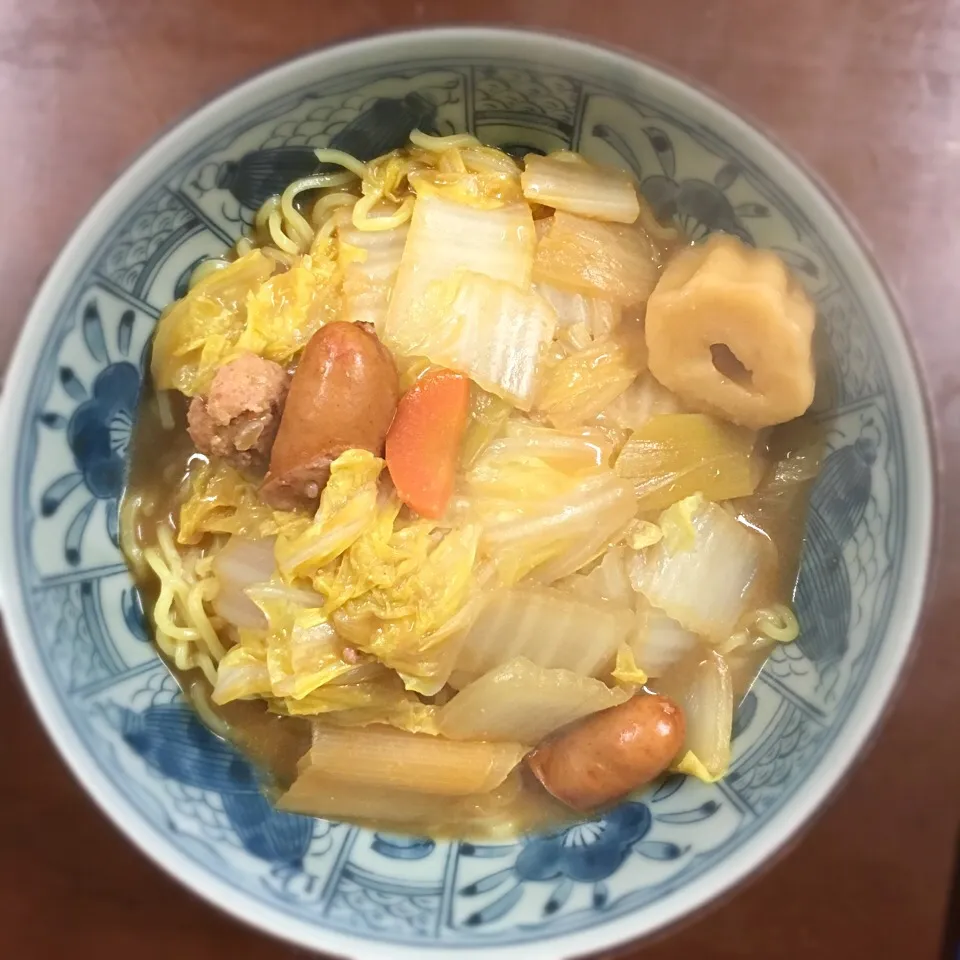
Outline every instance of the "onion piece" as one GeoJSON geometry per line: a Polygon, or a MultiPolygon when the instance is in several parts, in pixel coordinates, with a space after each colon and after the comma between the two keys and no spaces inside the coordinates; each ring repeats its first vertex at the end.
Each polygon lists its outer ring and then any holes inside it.
{"type": "Polygon", "coordinates": [[[510,661],[488,672],[465,687],[439,711],[438,724],[441,735],[456,740],[512,741],[534,746],[555,730],[590,714],[620,704],[630,697],[624,690],[612,690],[603,683],[563,669],[544,669],[521,657],[510,661]]]}
{"type": "Polygon", "coordinates": [[[520,178],[524,196],[527,200],[572,213],[601,220],[630,224],[639,216],[640,208],[634,184],[630,177],[621,171],[599,168],[583,160],[571,161],[531,154],[524,158],[525,168],[520,178]]]}
{"type": "Polygon", "coordinates": [[[457,796],[487,792],[498,786],[523,757],[526,749],[517,743],[458,742],[376,726],[343,729],[316,725],[309,757],[310,765],[321,769],[326,777],[378,788],[422,791],[430,794],[457,796]]]}

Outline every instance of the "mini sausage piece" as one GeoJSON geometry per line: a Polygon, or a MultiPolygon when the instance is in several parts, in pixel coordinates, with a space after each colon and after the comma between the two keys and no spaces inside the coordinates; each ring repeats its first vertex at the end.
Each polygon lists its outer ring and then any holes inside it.
{"type": "Polygon", "coordinates": [[[639,695],[620,705],[595,714],[546,742],[527,757],[527,764],[543,785],[553,796],[577,811],[586,812],[617,800],[663,773],[680,750],[685,734],[685,721],[682,710],[666,696],[639,695]]]}
{"type": "Polygon", "coordinates": [[[215,375],[206,397],[194,397],[188,410],[188,431],[199,451],[213,457],[219,457],[242,469],[264,469],[278,428],[288,384],[288,375],[278,364],[252,354],[245,354],[222,366],[215,375]]]}
{"type": "Polygon", "coordinates": [[[383,456],[385,439],[399,401],[399,377],[394,361],[368,324],[333,322],[320,329],[308,343],[293,376],[280,426],[272,451],[268,473],[261,488],[261,498],[278,509],[315,506],[328,479],[332,461],[348,449],[366,449],[378,456],[383,456]]]}

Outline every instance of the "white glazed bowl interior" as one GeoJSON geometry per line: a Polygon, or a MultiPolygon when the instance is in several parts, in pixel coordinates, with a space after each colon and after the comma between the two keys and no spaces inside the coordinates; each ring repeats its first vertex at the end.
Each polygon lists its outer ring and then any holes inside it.
{"type": "Polygon", "coordinates": [[[931,453],[918,378],[891,299],[847,224],[804,172],[758,132],[704,94],[642,62],[566,39],[491,29],[446,29],[372,38],[321,51],[256,77],[189,117],[143,154],[87,216],[57,261],[35,303],[5,384],[2,420],[15,441],[0,473],[5,538],[0,553],[4,614],[16,660],[42,721],[77,777],[115,823],[156,862],[202,896],[246,922],[310,948],[373,960],[421,957],[425,948],[470,948],[481,957],[570,957],[651,932],[721,893],[764,861],[807,820],[864,746],[901,671],[921,604],[931,532],[931,453]],[[116,509],[144,353],[155,320],[198,258],[217,253],[237,237],[255,202],[295,175],[310,148],[420,126],[473,131],[484,141],[523,150],[565,147],[634,171],[648,197],[698,235],[720,228],[781,252],[803,279],[819,307],[821,350],[817,412],[824,421],[831,453],[814,495],[799,598],[803,640],[777,651],[737,715],[734,768],[726,781],[713,787],[676,778],[599,820],[552,835],[492,846],[414,840],[276,813],[260,798],[248,766],[196,723],[149,644],[135,594],[116,545],[116,509]]]}

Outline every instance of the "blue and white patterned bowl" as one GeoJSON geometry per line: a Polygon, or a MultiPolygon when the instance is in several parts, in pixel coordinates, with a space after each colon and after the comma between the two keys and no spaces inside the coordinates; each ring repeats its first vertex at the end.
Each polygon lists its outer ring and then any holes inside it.
{"type": "Polygon", "coordinates": [[[861,750],[902,670],[921,603],[931,539],[932,477],[930,442],[917,374],[890,296],[847,224],[811,180],[762,135],[703,94],[643,63],[569,40],[501,30],[451,29],[376,37],[325,50],[272,70],[236,88],[180,124],[137,160],[83,222],[58,260],[35,303],[6,382],[1,416],[14,453],[0,466],[0,502],[7,535],[0,549],[3,609],[17,663],[47,729],[78,778],[117,825],[160,865],[201,895],[247,922],[304,945],[367,960],[419,959],[424,948],[472,948],[482,958],[568,957],[648,933],[721,893],[766,859],[808,819],[861,750]],[[694,236],[719,228],[780,252],[803,278],[819,307],[822,355],[816,409],[824,421],[831,452],[814,493],[799,594],[803,638],[773,656],[736,717],[735,760],[728,780],[713,787],[677,778],[594,822],[501,846],[408,839],[274,812],[259,794],[247,763],[196,723],[149,644],[139,603],[117,548],[117,505],[148,338],[161,308],[181,291],[194,263],[235,240],[260,201],[312,165],[312,148],[332,143],[370,156],[396,145],[417,125],[445,132],[470,129],[484,141],[524,151],[569,147],[632,170],[656,208],[675,213],[694,236]]]}

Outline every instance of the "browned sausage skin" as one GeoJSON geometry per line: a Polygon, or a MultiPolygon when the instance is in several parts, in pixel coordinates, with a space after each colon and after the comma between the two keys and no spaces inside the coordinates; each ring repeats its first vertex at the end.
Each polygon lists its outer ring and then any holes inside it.
{"type": "Polygon", "coordinates": [[[527,764],[543,785],[553,796],[577,811],[587,812],[619,799],[663,773],[680,750],[685,734],[685,721],[682,709],[666,696],[639,695],[620,705],[593,715],[567,730],[561,732],[527,756],[527,764]]]}
{"type": "Polygon", "coordinates": [[[332,461],[348,449],[365,449],[382,457],[385,439],[399,400],[399,378],[394,361],[368,324],[333,322],[322,328],[310,339],[294,373],[260,496],[275,508],[284,509],[315,505],[328,479],[332,461]]]}

